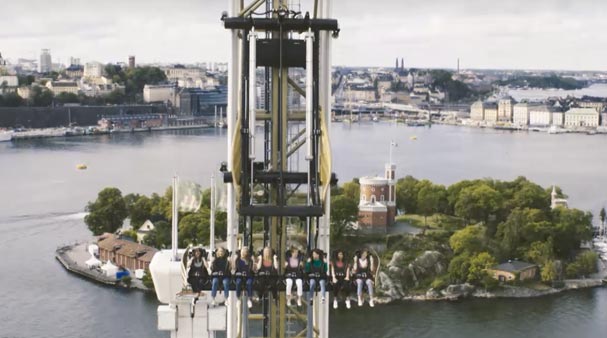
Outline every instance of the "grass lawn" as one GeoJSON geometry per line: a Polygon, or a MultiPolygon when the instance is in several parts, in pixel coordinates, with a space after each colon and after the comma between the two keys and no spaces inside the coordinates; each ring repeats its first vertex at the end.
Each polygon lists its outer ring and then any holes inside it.
{"type": "MultiPolygon", "coordinates": [[[[429,229],[452,229],[459,228],[463,226],[463,220],[457,217],[441,214],[436,214],[427,217],[427,225],[429,229]]],[[[415,214],[407,214],[405,215],[397,216],[396,219],[397,222],[404,222],[408,223],[412,226],[420,228],[424,228],[424,216],[415,214]]]]}

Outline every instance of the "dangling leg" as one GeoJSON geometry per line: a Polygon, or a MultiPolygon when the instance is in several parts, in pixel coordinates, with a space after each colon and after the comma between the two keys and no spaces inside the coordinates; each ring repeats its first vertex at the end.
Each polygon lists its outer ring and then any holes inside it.
{"type": "Polygon", "coordinates": [[[308,298],[310,302],[311,305],[314,296],[316,285],[316,280],[312,278],[313,279],[309,279],[309,289],[308,298]]]}
{"type": "Polygon", "coordinates": [[[298,306],[302,306],[303,287],[303,281],[301,278],[297,278],[295,282],[296,282],[297,292],[297,304],[298,306]]]}
{"type": "Polygon", "coordinates": [[[292,278],[287,278],[286,281],[286,294],[287,304],[288,306],[292,306],[291,302],[292,298],[292,294],[293,280],[292,278]]]}
{"type": "Polygon", "coordinates": [[[226,304],[228,301],[229,296],[230,292],[230,279],[228,278],[223,278],[223,288],[225,299],[226,304]]]}
{"type": "Polygon", "coordinates": [[[251,308],[252,306],[252,301],[251,299],[253,295],[253,282],[254,282],[253,278],[251,278],[249,277],[246,281],[247,299],[247,304],[248,308],[251,308]]]}
{"type": "Polygon", "coordinates": [[[373,299],[374,293],[373,286],[373,282],[371,279],[367,279],[366,281],[369,297],[369,305],[372,307],[374,307],[374,303],[373,299]]]}
{"type": "Polygon", "coordinates": [[[321,302],[323,305],[325,301],[326,287],[326,281],[325,279],[321,279],[319,280],[321,295],[321,302]]]}
{"type": "Polygon", "coordinates": [[[358,305],[358,306],[362,306],[363,304],[362,291],[363,293],[363,280],[359,278],[360,279],[356,279],[357,287],[358,305]]]}
{"type": "Polygon", "coordinates": [[[343,291],[342,292],[344,296],[346,305],[346,308],[349,309],[351,308],[350,297],[351,284],[350,281],[348,281],[344,280],[343,282],[342,280],[342,287],[343,291]]]}
{"type": "MultiPolygon", "coordinates": [[[[241,288],[242,282],[242,278],[236,278],[235,283],[236,298],[239,299],[241,298],[241,292],[242,294],[241,288]]],[[[248,283],[247,284],[248,286],[248,283]]]]}
{"type": "Polygon", "coordinates": [[[212,305],[215,305],[215,297],[216,297],[219,285],[219,278],[215,277],[212,280],[211,294],[212,300],[212,305]]]}

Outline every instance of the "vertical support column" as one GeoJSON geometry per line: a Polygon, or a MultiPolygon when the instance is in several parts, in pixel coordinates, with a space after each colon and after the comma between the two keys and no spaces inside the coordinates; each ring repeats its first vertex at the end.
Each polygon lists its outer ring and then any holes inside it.
{"type": "Polygon", "coordinates": [[[248,106],[249,114],[249,133],[250,137],[249,144],[249,160],[255,160],[255,137],[256,115],[256,55],[257,35],[253,27],[249,35],[249,93],[248,98],[249,108],[248,106]]]}
{"type": "MultiPolygon", "coordinates": [[[[331,33],[323,30],[320,34],[320,57],[319,102],[322,110],[321,111],[327,124],[327,137],[331,136],[331,70],[331,33]]],[[[331,212],[330,207],[330,189],[325,200],[325,213],[320,222],[318,241],[318,247],[327,253],[330,253],[330,216],[331,212]]],[[[318,304],[316,323],[319,330],[319,338],[329,338],[329,301],[324,304],[318,304]]],[[[320,9],[319,18],[331,18],[332,4],[330,0],[319,0],[319,5],[320,9]]]]}
{"type": "MultiPolygon", "coordinates": [[[[231,52],[229,60],[228,73],[228,105],[226,115],[226,122],[228,126],[227,135],[227,144],[228,170],[233,172],[233,138],[236,131],[236,119],[238,112],[241,83],[239,83],[240,79],[240,66],[241,50],[239,42],[238,31],[231,29],[231,52]]],[[[233,184],[229,183],[227,187],[227,249],[231,252],[235,251],[238,232],[238,215],[236,209],[236,204],[235,193],[233,184]]],[[[227,330],[226,334],[227,338],[236,338],[238,330],[237,325],[237,309],[235,297],[230,297],[227,306],[227,330]]],[[[241,0],[228,0],[229,16],[233,17],[237,17],[242,8],[241,0]]]]}

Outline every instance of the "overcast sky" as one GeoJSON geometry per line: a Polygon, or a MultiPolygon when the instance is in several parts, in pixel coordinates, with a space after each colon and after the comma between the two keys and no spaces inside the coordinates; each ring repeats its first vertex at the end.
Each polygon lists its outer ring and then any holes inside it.
{"type": "MultiPolygon", "coordinates": [[[[341,35],[334,43],[334,64],[353,66],[392,66],[396,57],[404,57],[406,67],[455,67],[457,58],[461,58],[462,68],[578,69],[607,70],[607,1],[601,0],[415,0],[334,0],[333,16],[340,21],[341,35]]],[[[4,57],[15,60],[19,57],[38,58],[41,48],[50,48],[54,61],[68,62],[70,56],[80,57],[83,61],[126,62],[128,55],[136,55],[138,62],[186,62],[225,61],[228,54],[228,37],[219,20],[222,11],[228,9],[226,0],[0,0],[0,51],[4,57]]],[[[311,0],[301,0],[303,7],[311,0]]]]}

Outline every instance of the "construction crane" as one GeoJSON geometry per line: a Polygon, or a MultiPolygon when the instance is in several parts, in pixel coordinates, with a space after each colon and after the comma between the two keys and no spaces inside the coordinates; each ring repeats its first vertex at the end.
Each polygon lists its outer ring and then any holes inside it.
{"type": "MultiPolygon", "coordinates": [[[[315,0],[312,7],[303,13],[301,7],[285,0],[228,0],[229,11],[222,16],[224,27],[229,31],[230,53],[228,73],[227,142],[227,162],[222,168],[223,180],[227,185],[227,251],[238,251],[238,238],[242,247],[253,247],[253,221],[263,222],[263,246],[273,248],[278,258],[280,271],[284,266],[288,239],[287,226],[290,219],[298,219],[305,225],[306,250],[319,249],[326,253],[330,252],[330,186],[337,183],[332,171],[330,140],[331,102],[331,39],[337,37],[339,29],[337,20],[331,18],[331,0],[315,0]],[[288,106],[289,89],[305,97],[305,111],[295,111],[288,106]],[[291,68],[305,69],[305,87],[301,88],[288,74],[291,68]],[[304,151],[305,171],[288,167],[289,156],[299,156],[304,151]],[[293,123],[304,124],[294,136],[288,132],[293,123]],[[257,88],[263,88],[262,104],[257,103],[257,88]],[[263,147],[263,153],[256,152],[263,147]]],[[[217,331],[226,331],[227,338],[250,337],[252,321],[261,322],[260,333],[263,337],[329,337],[329,303],[320,301],[318,296],[308,299],[303,308],[287,306],[284,290],[275,297],[269,294],[261,298],[261,313],[250,313],[245,301],[240,303],[231,295],[223,306],[214,306],[208,294],[201,295],[195,302],[192,295],[181,292],[184,286],[183,249],[176,252],[168,250],[157,253],[150,266],[158,298],[162,304],[158,309],[159,329],[171,332],[171,338],[193,338],[214,337],[217,331]],[[300,320],[299,331],[289,330],[287,320],[300,320]]]]}

